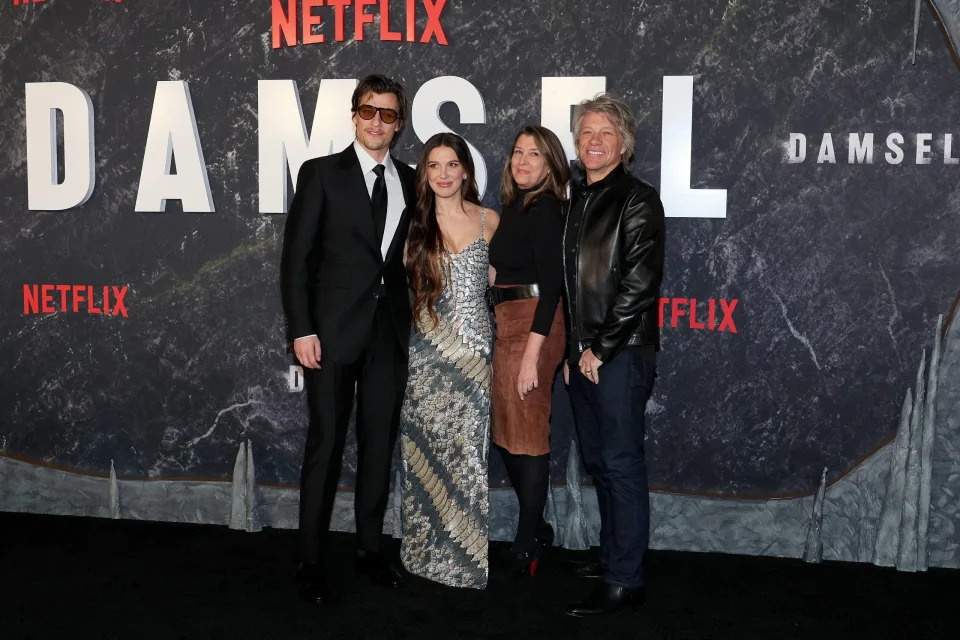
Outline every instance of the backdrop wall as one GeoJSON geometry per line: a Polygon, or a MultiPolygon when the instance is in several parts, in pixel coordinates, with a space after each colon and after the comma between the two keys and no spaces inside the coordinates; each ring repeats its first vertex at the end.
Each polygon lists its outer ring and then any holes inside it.
{"type": "MultiPolygon", "coordinates": [[[[284,344],[277,271],[289,180],[303,160],[349,143],[348,98],[354,80],[374,70],[399,78],[413,98],[413,115],[396,155],[413,164],[422,141],[445,125],[468,138],[487,169],[485,204],[497,207],[496,182],[516,129],[541,120],[568,138],[570,104],[605,87],[626,97],[640,123],[633,173],[661,187],[669,215],[660,376],[648,409],[648,459],[662,546],[819,557],[827,535],[827,557],[876,561],[959,566],[960,376],[955,363],[960,347],[950,310],[960,284],[960,70],[951,55],[949,35],[960,33],[960,2],[945,0],[921,8],[915,65],[911,65],[913,2],[802,0],[788,5],[770,0],[679,2],[553,1],[467,3],[454,0],[356,2],[340,10],[323,2],[303,2],[320,23],[305,30],[302,4],[284,1],[84,0],[5,3],[0,31],[0,177],[3,304],[0,313],[0,509],[295,527],[295,490],[306,427],[304,400],[284,344]]],[[[556,491],[551,508],[571,547],[595,537],[589,493],[556,491]]],[[[579,482],[577,461],[568,459],[573,426],[562,388],[557,390],[554,424],[553,480],[579,482]]],[[[502,493],[503,536],[510,527],[509,490],[502,493]]],[[[352,485],[353,442],[341,483],[352,485]]],[[[491,482],[506,480],[494,455],[491,482]]]]}

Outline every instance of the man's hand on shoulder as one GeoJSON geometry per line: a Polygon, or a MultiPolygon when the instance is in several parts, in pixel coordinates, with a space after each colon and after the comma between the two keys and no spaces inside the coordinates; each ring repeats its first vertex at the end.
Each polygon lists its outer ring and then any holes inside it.
{"type": "Polygon", "coordinates": [[[319,369],[321,358],[321,347],[319,338],[315,335],[294,339],[294,351],[299,362],[305,367],[313,369],[319,369]]]}

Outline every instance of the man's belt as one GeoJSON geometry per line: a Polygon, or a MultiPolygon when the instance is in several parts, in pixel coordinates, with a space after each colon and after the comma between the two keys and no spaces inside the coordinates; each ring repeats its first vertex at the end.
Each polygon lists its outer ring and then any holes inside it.
{"type": "Polygon", "coordinates": [[[540,297],[539,287],[537,283],[532,284],[504,287],[490,287],[488,290],[488,300],[491,308],[504,302],[518,300],[540,297]]]}

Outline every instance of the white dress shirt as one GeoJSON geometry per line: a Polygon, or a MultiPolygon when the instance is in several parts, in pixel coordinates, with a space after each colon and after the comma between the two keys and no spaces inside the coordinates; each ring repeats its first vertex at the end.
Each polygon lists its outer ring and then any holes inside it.
{"type": "MultiPolygon", "coordinates": [[[[385,259],[393,238],[399,225],[400,219],[405,206],[405,202],[402,184],[392,158],[388,152],[382,163],[385,167],[384,174],[387,190],[388,204],[383,238],[381,244],[381,255],[385,259]]],[[[372,170],[379,164],[356,140],[353,145],[359,161],[366,185],[368,196],[372,198],[372,194],[377,174],[372,170]]],[[[312,337],[317,334],[311,334],[297,339],[312,337]]]]}
{"type": "MultiPolygon", "coordinates": [[[[401,215],[405,207],[405,203],[402,184],[392,158],[388,153],[385,157],[383,163],[385,169],[384,174],[388,197],[388,206],[383,238],[381,245],[381,253],[384,259],[398,227],[401,215]]],[[[355,141],[354,146],[365,180],[368,194],[372,199],[372,193],[376,179],[376,175],[373,170],[378,163],[372,158],[368,152],[355,141]]]]}

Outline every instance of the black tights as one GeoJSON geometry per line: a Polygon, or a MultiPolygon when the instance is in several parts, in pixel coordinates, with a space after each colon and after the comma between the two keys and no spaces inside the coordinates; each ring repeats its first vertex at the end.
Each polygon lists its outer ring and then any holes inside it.
{"type": "Polygon", "coordinates": [[[538,553],[538,538],[546,545],[552,544],[553,534],[552,527],[542,518],[546,504],[549,479],[549,454],[535,456],[509,453],[505,448],[497,447],[505,464],[510,481],[517,495],[519,504],[519,518],[516,536],[511,551],[519,553],[538,553]]]}

